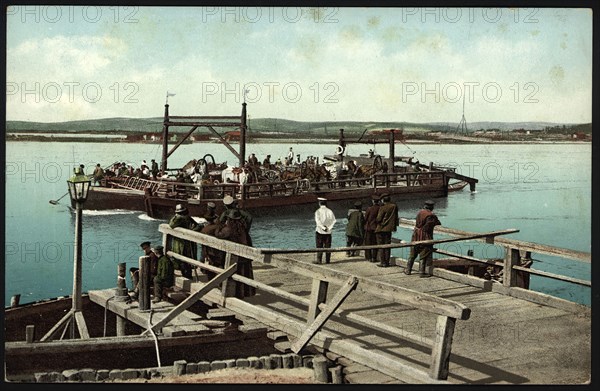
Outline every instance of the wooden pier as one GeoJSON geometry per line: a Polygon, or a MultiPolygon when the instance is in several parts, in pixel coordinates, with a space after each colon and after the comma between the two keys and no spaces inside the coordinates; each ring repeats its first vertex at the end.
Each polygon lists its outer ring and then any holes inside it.
{"type": "MultiPolygon", "coordinates": [[[[90,292],[90,299],[126,320],[136,323],[143,329],[142,336],[156,333],[159,337],[210,334],[208,319],[203,319],[188,312],[188,308],[199,300],[228,312],[244,322],[246,328],[279,334],[284,339],[279,342],[279,350],[296,353],[309,346],[343,367],[343,378],[349,383],[470,384],[585,384],[591,380],[591,308],[552,296],[516,287],[516,271],[591,286],[591,282],[517,266],[521,257],[530,258],[539,253],[559,256],[579,262],[591,262],[591,254],[514,240],[504,237],[518,230],[472,233],[437,226],[436,231],[451,237],[426,242],[394,243],[382,247],[399,248],[413,246],[417,243],[432,243],[440,253],[472,262],[499,265],[505,269],[502,283],[435,267],[435,260],[427,269],[429,278],[403,274],[405,259],[394,257],[389,268],[379,268],[360,257],[347,257],[345,247],[324,250],[333,253],[331,264],[313,264],[316,249],[301,250],[252,248],[192,231],[161,224],[159,228],[165,245],[174,236],[226,252],[224,270],[168,251],[166,255],[219,274],[208,282],[205,275],[196,282],[185,281],[187,297],[178,303],[152,303],[155,318],[149,324],[147,311],[142,312],[133,304],[110,300],[111,290],[90,292]],[[505,258],[500,262],[438,250],[439,244],[466,240],[494,243],[505,248],[505,258]],[[235,281],[254,286],[258,292],[255,296],[241,299],[230,296],[228,286],[235,281]],[[253,259],[254,279],[248,279],[234,273],[237,257],[253,259]]],[[[401,226],[409,229],[414,222],[402,219],[401,226]]],[[[358,247],[364,249],[383,246],[358,247]]]]}

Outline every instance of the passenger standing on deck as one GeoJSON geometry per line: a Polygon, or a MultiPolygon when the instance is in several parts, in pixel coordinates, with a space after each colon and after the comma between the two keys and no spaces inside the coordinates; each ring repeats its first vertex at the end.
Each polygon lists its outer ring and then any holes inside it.
{"type": "Polygon", "coordinates": [[[159,171],[158,163],[154,160],[156,159],[151,159],[151,171],[152,177],[155,181],[157,179],[157,175],[159,171]]]}
{"type": "MultiPolygon", "coordinates": [[[[358,201],[354,203],[354,207],[348,210],[346,230],[347,243],[347,247],[357,246],[361,246],[363,242],[364,238],[364,234],[365,218],[362,209],[362,203],[358,201]]],[[[358,256],[360,251],[347,251],[345,255],[352,256],[358,256]]]]}
{"type": "Polygon", "coordinates": [[[263,161],[263,167],[267,169],[271,169],[271,160],[270,162],[271,155],[267,155],[265,159],[263,161]]]}
{"type": "MultiPolygon", "coordinates": [[[[151,244],[148,240],[140,244],[140,246],[143,251],[145,256],[149,256],[150,260],[149,264],[150,266],[150,281],[147,282],[150,283],[156,274],[157,270],[158,259],[154,253],[151,248],[151,244]]],[[[131,298],[134,300],[138,300],[139,292],[139,267],[131,267],[130,270],[130,276],[132,281],[133,291],[131,298]]]]}
{"type": "Polygon", "coordinates": [[[251,153],[251,154],[248,160],[248,164],[253,167],[255,167],[259,165],[259,163],[258,159],[255,155],[255,153],[251,153]]]}
{"type": "Polygon", "coordinates": [[[290,147],[286,160],[286,165],[291,165],[293,163],[294,159],[294,154],[293,149],[294,148],[290,147]]]}
{"type": "MultiPolygon", "coordinates": [[[[436,225],[442,225],[438,218],[433,212],[434,206],[434,202],[430,200],[426,200],[423,208],[417,213],[415,225],[412,236],[411,241],[433,240],[433,232],[436,225]]],[[[426,263],[431,256],[433,251],[433,245],[418,245],[411,247],[410,256],[406,267],[404,271],[405,274],[410,275],[412,267],[417,256],[419,256],[420,265],[419,266],[419,271],[420,277],[429,277],[430,275],[425,273],[426,263]]]]}
{"type": "MultiPolygon", "coordinates": [[[[319,197],[318,199],[319,207],[315,212],[316,234],[316,248],[330,248],[332,240],[332,230],[336,220],[335,216],[332,210],[327,207],[327,199],[319,197]]],[[[323,252],[317,252],[317,259],[312,263],[321,264],[322,262],[323,252]]],[[[327,251],[325,258],[325,263],[330,264],[331,253],[327,251]]]]}
{"type": "Polygon", "coordinates": [[[99,163],[98,163],[95,168],[93,174],[93,182],[94,186],[97,182],[99,186],[100,184],[101,186],[101,181],[104,177],[104,171],[100,165],[99,163]]]}
{"type": "MultiPolygon", "coordinates": [[[[378,245],[385,244],[391,244],[392,232],[397,230],[397,226],[399,225],[399,218],[397,205],[391,201],[390,195],[386,193],[382,195],[383,204],[380,208],[376,219],[377,223],[376,231],[376,240],[378,245]]],[[[386,248],[382,249],[379,249],[378,254],[379,262],[376,266],[380,267],[390,267],[389,263],[391,252],[391,248],[386,248]]]]}
{"type": "Polygon", "coordinates": [[[154,298],[151,302],[156,303],[161,302],[163,297],[163,289],[172,287],[174,284],[174,264],[172,260],[164,254],[164,246],[157,246],[154,250],[154,255],[158,258],[157,265],[157,273],[153,280],[154,284],[154,298]]]}
{"type": "MultiPolygon", "coordinates": [[[[169,224],[170,228],[175,228],[179,227],[196,231],[201,231],[202,226],[196,223],[189,215],[187,208],[180,204],[176,204],[175,215],[170,219],[169,224]]],[[[170,247],[172,251],[179,254],[197,260],[197,244],[191,241],[175,237],[171,237],[172,243],[170,247]]],[[[183,277],[190,279],[192,278],[192,267],[189,263],[177,260],[175,262],[176,268],[180,270],[183,277]]]]}
{"type": "MultiPolygon", "coordinates": [[[[224,239],[248,246],[252,246],[252,240],[246,228],[246,225],[241,214],[239,209],[233,209],[228,212],[226,219],[225,225],[216,229],[215,234],[216,238],[224,239]]],[[[237,265],[237,274],[250,279],[253,279],[252,260],[238,256],[237,265]]],[[[256,295],[256,289],[248,285],[235,281],[235,297],[242,298],[256,295]]]]}
{"type": "MultiPolygon", "coordinates": [[[[380,196],[376,194],[371,195],[372,205],[368,207],[365,213],[365,228],[364,245],[367,246],[375,245],[377,244],[375,231],[377,227],[377,223],[376,219],[380,208],[380,196]]],[[[365,250],[365,259],[370,262],[378,262],[378,252],[376,248],[372,250],[365,250]]]]}

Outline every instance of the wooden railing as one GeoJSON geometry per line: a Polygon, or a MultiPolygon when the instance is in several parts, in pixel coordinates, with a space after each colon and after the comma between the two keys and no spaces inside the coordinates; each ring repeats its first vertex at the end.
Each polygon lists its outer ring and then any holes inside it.
{"type": "MultiPolygon", "coordinates": [[[[452,340],[456,320],[468,320],[471,310],[463,304],[425,293],[409,289],[298,260],[288,255],[295,253],[318,252],[342,252],[351,249],[344,247],[338,248],[301,250],[253,248],[181,228],[172,229],[166,224],[161,224],[159,230],[163,235],[163,245],[167,246],[169,235],[222,251],[226,254],[224,269],[218,268],[173,252],[167,249],[167,256],[219,274],[189,297],[162,320],[160,324],[153,326],[157,330],[202,297],[230,309],[252,317],[295,338],[291,349],[297,352],[310,342],[341,355],[346,355],[368,366],[376,365],[378,370],[393,376],[399,373],[410,373],[412,377],[425,381],[447,379],[452,340]],[[356,322],[393,335],[428,343],[432,349],[429,373],[411,365],[385,355],[374,355],[366,349],[342,339],[337,339],[321,329],[334,313],[339,317],[356,322]],[[348,311],[340,312],[339,307],[354,290],[359,290],[382,299],[426,312],[436,316],[435,337],[431,339],[416,336],[394,327],[348,311]],[[253,261],[268,264],[312,279],[312,289],[309,299],[236,274],[233,267],[238,257],[243,257],[253,261]],[[261,308],[229,295],[227,287],[232,281],[239,282],[307,307],[306,320],[302,322],[265,308],[261,308]],[[342,286],[329,302],[325,302],[330,283],[342,286]]],[[[517,231],[508,230],[472,235],[468,237],[385,245],[352,247],[352,250],[407,247],[419,244],[432,244],[479,238],[489,238],[517,231]]]]}

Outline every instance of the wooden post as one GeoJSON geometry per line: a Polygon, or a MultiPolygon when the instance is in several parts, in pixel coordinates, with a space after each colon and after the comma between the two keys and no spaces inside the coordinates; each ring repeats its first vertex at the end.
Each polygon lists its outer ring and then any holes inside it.
{"type": "Polygon", "coordinates": [[[247,118],[246,105],[245,101],[242,105],[241,121],[240,132],[240,140],[239,163],[239,167],[243,168],[245,163],[246,149],[246,138],[247,118]]]}
{"type": "Polygon", "coordinates": [[[129,297],[127,293],[126,280],[125,276],[126,274],[126,263],[118,263],[118,269],[117,286],[115,294],[115,301],[126,301],[129,297]]]}
{"type": "MultiPolygon", "coordinates": [[[[237,283],[230,278],[228,278],[222,282],[221,289],[223,297],[228,297],[235,296],[235,284],[237,283]]],[[[232,254],[228,252],[225,257],[224,265],[224,269],[228,269],[232,265],[237,263],[237,256],[232,254]]]]}
{"type": "Polygon", "coordinates": [[[456,320],[455,318],[439,315],[437,319],[435,334],[435,341],[432,350],[432,361],[430,369],[430,376],[434,379],[446,380],[448,376],[449,360],[451,353],[452,341],[456,320]]]}
{"type": "Polygon", "coordinates": [[[35,325],[27,325],[26,328],[26,342],[29,343],[33,343],[33,342],[35,339],[35,325]]]}
{"type": "Polygon", "coordinates": [[[517,280],[517,271],[511,267],[520,264],[520,253],[518,249],[508,247],[505,247],[504,269],[503,286],[509,287],[516,286],[517,280]]]}
{"type": "Polygon", "coordinates": [[[18,306],[20,301],[20,294],[16,294],[11,297],[11,305],[10,303],[11,308],[14,308],[18,306]]]}
{"type": "Polygon", "coordinates": [[[150,280],[150,260],[149,256],[141,256],[139,259],[139,280],[138,285],[139,289],[138,300],[138,308],[141,310],[150,310],[150,288],[149,284],[150,280]]]}
{"type": "Polygon", "coordinates": [[[116,335],[119,336],[125,336],[126,334],[125,330],[126,328],[126,319],[120,316],[121,315],[116,315],[116,335]]]}
{"type": "Polygon", "coordinates": [[[75,239],[74,250],[74,259],[73,282],[72,307],[72,311],[82,311],[82,232],[82,210],[83,208],[82,203],[77,201],[76,204],[75,239]]]}
{"type": "Polygon", "coordinates": [[[327,359],[327,358],[321,355],[318,355],[313,358],[313,362],[314,378],[318,381],[324,383],[328,383],[327,359]]]}
{"type": "Polygon", "coordinates": [[[338,365],[334,367],[329,369],[331,376],[331,383],[334,384],[341,384],[343,383],[342,374],[342,366],[338,365]]]}
{"type": "Polygon", "coordinates": [[[323,281],[313,277],[310,301],[308,310],[307,323],[311,324],[320,313],[319,304],[325,303],[327,295],[328,287],[329,283],[327,281],[323,281]]]}
{"type": "Polygon", "coordinates": [[[163,131],[162,150],[162,154],[161,169],[163,172],[163,174],[166,173],[167,167],[167,153],[168,145],[169,127],[168,123],[169,119],[169,105],[165,103],[165,107],[163,123],[163,131]]]}

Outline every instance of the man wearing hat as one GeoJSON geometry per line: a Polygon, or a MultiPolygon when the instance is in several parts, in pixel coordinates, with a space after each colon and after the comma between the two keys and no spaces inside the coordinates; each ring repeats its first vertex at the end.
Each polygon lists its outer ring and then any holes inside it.
{"type": "MultiPolygon", "coordinates": [[[[196,223],[189,215],[188,209],[181,204],[176,204],[175,215],[170,219],[169,224],[170,228],[175,228],[179,227],[200,232],[202,226],[196,223]]],[[[197,259],[197,244],[191,241],[175,237],[169,236],[171,238],[172,242],[170,247],[173,252],[186,256],[193,259],[197,259]]],[[[175,265],[181,272],[182,276],[191,279],[192,277],[192,266],[186,262],[175,261],[175,265]]]]}
{"type": "MultiPolygon", "coordinates": [[[[372,205],[368,207],[365,213],[365,228],[364,245],[367,246],[375,245],[377,244],[375,231],[377,227],[377,223],[376,219],[380,208],[380,196],[377,194],[372,194],[371,199],[372,205]]],[[[377,262],[378,259],[377,254],[378,252],[376,248],[372,250],[365,250],[365,259],[370,262],[377,262]]]]}
{"type": "MultiPolygon", "coordinates": [[[[316,248],[331,248],[331,236],[333,227],[336,221],[333,211],[327,207],[327,199],[320,197],[318,198],[319,208],[315,211],[316,233],[316,248]]],[[[317,259],[312,263],[321,264],[322,262],[323,252],[317,252],[317,259]]],[[[327,251],[325,259],[326,264],[330,264],[331,253],[327,251]]]]}
{"type": "MultiPolygon", "coordinates": [[[[411,241],[415,241],[432,240],[435,226],[441,225],[441,223],[436,215],[432,212],[434,208],[434,202],[430,200],[426,200],[423,208],[417,213],[415,225],[412,236],[411,241]]],[[[411,247],[409,259],[406,267],[404,271],[405,274],[410,275],[412,267],[417,256],[419,256],[420,263],[419,266],[419,271],[420,277],[429,277],[430,275],[425,272],[426,268],[426,264],[431,262],[431,258],[433,250],[433,245],[417,245],[411,247]]]]}
{"type": "Polygon", "coordinates": [[[162,301],[163,293],[163,289],[173,286],[174,282],[174,265],[170,258],[165,255],[163,246],[157,246],[154,250],[155,255],[158,259],[158,264],[157,273],[153,280],[154,284],[154,298],[151,302],[156,303],[162,301]]]}
{"type": "Polygon", "coordinates": [[[246,211],[239,208],[235,199],[231,195],[227,195],[223,198],[223,202],[225,210],[221,214],[218,220],[219,223],[225,223],[230,211],[235,210],[239,211],[246,227],[247,232],[249,233],[251,227],[252,221],[252,215],[246,211]]]}
{"type": "MultiPolygon", "coordinates": [[[[144,253],[144,255],[150,258],[149,266],[150,264],[150,280],[155,276],[157,272],[158,258],[153,252],[151,248],[151,244],[149,241],[145,241],[140,244],[140,246],[144,253]]],[[[139,267],[133,267],[129,269],[133,288],[133,292],[131,296],[132,300],[137,300],[139,295],[139,267]]]]}
{"type": "MultiPolygon", "coordinates": [[[[391,201],[391,196],[386,193],[381,196],[383,203],[378,212],[376,220],[377,226],[375,231],[376,235],[376,240],[378,245],[385,244],[391,244],[392,232],[397,230],[397,226],[399,225],[399,218],[397,205],[391,201]]],[[[379,262],[376,266],[381,267],[390,267],[389,262],[391,254],[391,248],[383,248],[378,251],[379,262]]]]}
{"type": "MultiPolygon", "coordinates": [[[[355,206],[348,210],[347,219],[346,231],[347,243],[347,247],[359,246],[363,243],[364,235],[365,218],[362,209],[362,204],[360,201],[356,201],[353,206],[355,206]]],[[[349,256],[358,256],[359,251],[348,251],[345,253],[349,256]]]]}

